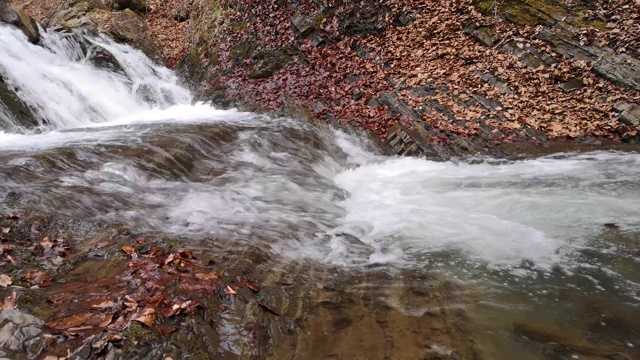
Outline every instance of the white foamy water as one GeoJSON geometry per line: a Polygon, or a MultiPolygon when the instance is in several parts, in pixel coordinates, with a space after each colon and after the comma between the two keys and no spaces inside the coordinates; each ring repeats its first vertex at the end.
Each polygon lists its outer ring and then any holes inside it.
{"type": "Polygon", "coordinates": [[[335,178],[336,183],[351,195],[342,203],[347,211],[343,227],[347,230],[352,227],[358,229],[356,236],[376,250],[370,257],[371,261],[396,261],[398,256],[413,255],[413,262],[425,254],[449,250],[459,251],[471,258],[497,266],[518,265],[525,259],[545,268],[571,257],[574,250],[589,245],[595,236],[602,233],[605,224],[615,223],[624,231],[637,231],[640,227],[640,154],[596,153],[512,162],[471,164],[467,163],[435,162],[413,158],[391,159],[368,164],[339,173],[335,178]]]}
{"type": "Polygon", "coordinates": [[[135,118],[155,109],[164,109],[181,104],[190,104],[192,99],[190,93],[179,85],[176,75],[166,68],[155,64],[141,52],[106,38],[87,38],[69,35],[63,36],[53,33],[42,31],[42,45],[34,45],[26,41],[26,37],[21,31],[5,26],[0,26],[0,74],[7,85],[14,89],[22,101],[35,111],[40,123],[50,129],[65,129],[89,126],[97,123],[135,118]],[[93,66],[88,58],[89,54],[101,47],[109,51],[124,70],[124,74],[93,66]]]}
{"type": "Polygon", "coordinates": [[[43,126],[38,130],[20,129],[20,133],[0,132],[0,152],[19,153],[19,162],[7,160],[6,184],[18,184],[22,178],[11,174],[32,165],[45,184],[43,193],[29,181],[22,186],[36,198],[51,201],[51,207],[64,211],[60,198],[68,202],[69,213],[75,208],[109,217],[142,222],[149,228],[193,237],[214,236],[242,243],[260,242],[280,256],[295,258],[306,257],[323,262],[351,266],[378,263],[412,266],[448,261],[451,254],[470,262],[497,268],[518,267],[526,260],[543,269],[573,261],[581,249],[592,248],[605,224],[616,223],[621,234],[640,231],[640,156],[636,154],[598,153],[513,161],[436,162],[414,158],[381,157],[365,149],[362,139],[288,119],[264,119],[252,114],[220,110],[203,103],[192,104],[192,97],[171,71],[152,62],[139,51],[104,38],[64,37],[44,32],[42,46],[30,45],[20,31],[0,26],[0,74],[23,101],[36,111],[43,126]],[[110,51],[123,69],[115,73],[92,65],[86,54],[101,48],[110,51]],[[29,154],[43,152],[66,166],[60,174],[41,170],[29,154]],[[56,157],[57,147],[74,148],[78,160],[56,157]],[[51,183],[56,184],[59,198],[51,195],[51,183]],[[189,126],[209,126],[190,133],[189,126]],[[160,158],[169,160],[152,165],[147,162],[160,158]]]}

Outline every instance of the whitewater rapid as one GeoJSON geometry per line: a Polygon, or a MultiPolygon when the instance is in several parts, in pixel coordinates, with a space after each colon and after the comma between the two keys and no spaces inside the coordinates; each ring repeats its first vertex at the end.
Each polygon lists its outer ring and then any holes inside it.
{"type": "Polygon", "coordinates": [[[605,152],[554,155],[520,162],[483,158],[444,162],[378,155],[366,139],[322,126],[305,124],[293,119],[274,119],[234,110],[221,110],[204,103],[196,103],[173,72],[151,61],[141,52],[103,37],[75,37],[43,32],[43,46],[31,45],[20,31],[0,26],[0,75],[36,114],[40,126],[32,130],[13,123],[0,130],[0,186],[6,193],[17,192],[25,200],[70,216],[82,215],[137,223],[146,228],[194,238],[212,237],[244,244],[260,243],[279,256],[301,258],[342,266],[385,264],[402,267],[467,264],[493,268],[521,268],[525,263],[544,270],[578,261],[584,249],[606,249],[602,239],[613,227],[618,237],[635,236],[640,230],[640,154],[605,152]],[[118,60],[124,74],[97,67],[88,60],[86,44],[107,50],[118,60]]]}

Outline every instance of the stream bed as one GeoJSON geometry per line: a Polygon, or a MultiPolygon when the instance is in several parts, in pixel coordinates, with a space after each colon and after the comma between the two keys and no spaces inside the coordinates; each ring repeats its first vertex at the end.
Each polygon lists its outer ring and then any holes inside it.
{"type": "MultiPolygon", "coordinates": [[[[42,46],[30,45],[19,31],[0,26],[0,76],[32,110],[38,126],[26,127],[0,106],[0,213],[34,210],[74,222],[126,225],[136,231],[176,238],[196,252],[265,283],[289,285],[287,307],[274,326],[259,320],[263,336],[254,342],[247,341],[247,305],[230,303],[233,310],[211,322],[196,323],[190,336],[205,345],[207,356],[230,358],[363,359],[640,359],[640,154],[608,151],[557,154],[518,161],[476,156],[444,162],[382,155],[364,135],[288,118],[274,118],[196,103],[172,72],[151,62],[141,52],[103,38],[45,33],[42,46]],[[100,67],[90,60],[95,49],[106,49],[116,59],[117,69],[100,67]]],[[[148,357],[189,353],[180,331],[148,357]]]]}

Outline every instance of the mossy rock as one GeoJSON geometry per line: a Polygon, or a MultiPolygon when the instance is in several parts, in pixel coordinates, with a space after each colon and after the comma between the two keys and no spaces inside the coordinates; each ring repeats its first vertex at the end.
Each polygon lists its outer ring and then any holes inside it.
{"type": "Polygon", "coordinates": [[[256,64],[253,70],[248,74],[249,78],[256,79],[262,79],[270,77],[275,73],[283,68],[291,61],[291,57],[283,51],[275,51],[271,50],[269,51],[263,51],[254,56],[255,64],[256,64]]]}
{"type": "Polygon", "coordinates": [[[604,28],[604,23],[597,21],[590,21],[585,19],[584,12],[590,8],[589,2],[581,2],[573,6],[562,6],[559,2],[551,0],[506,0],[501,2],[493,0],[473,0],[473,5],[486,15],[491,16],[500,16],[517,25],[527,25],[531,26],[542,25],[549,26],[558,22],[562,19],[571,19],[572,24],[581,27],[587,27],[604,28]]]}

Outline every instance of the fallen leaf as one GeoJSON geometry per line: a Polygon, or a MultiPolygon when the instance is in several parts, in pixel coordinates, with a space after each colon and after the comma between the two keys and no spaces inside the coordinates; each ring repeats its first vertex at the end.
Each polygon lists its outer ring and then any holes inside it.
{"type": "Polygon", "coordinates": [[[144,308],[142,312],[139,316],[135,317],[131,320],[136,321],[137,321],[144,324],[149,327],[150,327],[154,324],[156,316],[156,312],[154,309],[150,308],[144,308]]]}
{"type": "Polygon", "coordinates": [[[9,309],[15,309],[16,307],[16,292],[14,291],[10,296],[1,300],[0,301],[0,311],[6,310],[9,309]]]}
{"type": "Polygon", "coordinates": [[[43,252],[44,253],[45,253],[49,252],[54,245],[55,244],[51,241],[50,241],[49,237],[45,237],[40,243],[41,248],[42,246],[43,252]]]}
{"type": "Polygon", "coordinates": [[[48,324],[51,328],[58,329],[69,329],[76,328],[92,317],[92,313],[86,312],[88,313],[83,313],[74,315],[55,321],[49,322],[48,324]]]}
{"type": "Polygon", "coordinates": [[[101,249],[105,247],[110,243],[106,241],[105,242],[101,242],[97,244],[96,248],[99,249],[101,249]]]}
{"type": "Polygon", "coordinates": [[[215,272],[211,272],[213,273],[198,273],[194,276],[198,279],[203,280],[213,281],[212,280],[220,279],[219,278],[215,272]]]}
{"type": "Polygon", "coordinates": [[[6,287],[12,284],[12,280],[9,276],[2,274],[4,275],[0,275],[0,287],[6,287]]]}
{"type": "Polygon", "coordinates": [[[176,331],[176,328],[165,326],[156,326],[156,328],[161,335],[164,336],[168,335],[176,331]]]}
{"type": "Polygon", "coordinates": [[[229,286],[227,286],[224,290],[225,294],[232,295],[237,295],[237,292],[229,286]]]}
{"type": "Polygon", "coordinates": [[[6,234],[10,232],[11,230],[11,228],[7,228],[9,227],[5,228],[1,228],[1,232],[4,234],[6,234]]]}
{"type": "Polygon", "coordinates": [[[131,255],[135,252],[135,248],[131,246],[123,246],[122,249],[122,251],[129,255],[131,255]]]}
{"type": "Polygon", "coordinates": [[[48,286],[51,284],[51,280],[44,272],[40,271],[29,271],[25,277],[26,279],[30,284],[39,286],[44,287],[48,286]]]}
{"type": "Polygon", "coordinates": [[[96,309],[102,309],[100,310],[108,309],[112,308],[116,306],[116,303],[112,301],[105,301],[101,303],[96,305],[92,305],[91,308],[96,309]]]}

